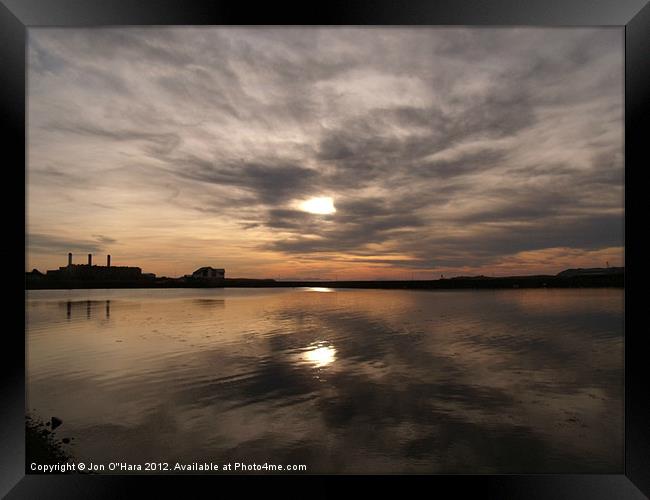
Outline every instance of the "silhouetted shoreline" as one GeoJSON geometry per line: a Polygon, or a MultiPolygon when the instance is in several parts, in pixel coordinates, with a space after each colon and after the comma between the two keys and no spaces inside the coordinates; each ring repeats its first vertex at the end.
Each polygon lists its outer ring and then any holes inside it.
{"type": "Polygon", "coordinates": [[[583,288],[624,287],[624,268],[611,268],[599,272],[595,270],[568,270],[556,275],[518,276],[506,277],[491,277],[479,276],[429,280],[363,281],[359,280],[303,281],[279,281],[268,279],[245,279],[229,278],[221,280],[211,280],[176,278],[163,278],[128,280],[71,280],[32,276],[26,272],[26,289],[90,289],[123,288],[284,288],[311,287],[377,289],[496,289],[529,288],[583,288]]]}

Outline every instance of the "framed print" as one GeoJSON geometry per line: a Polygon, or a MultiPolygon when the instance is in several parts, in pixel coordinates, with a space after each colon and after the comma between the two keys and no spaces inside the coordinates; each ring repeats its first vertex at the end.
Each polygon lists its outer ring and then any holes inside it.
{"type": "Polygon", "coordinates": [[[23,265],[7,265],[11,294],[7,312],[19,325],[7,328],[3,384],[1,490],[8,498],[124,496],[146,476],[181,494],[189,481],[228,481],[243,489],[268,483],[331,495],[362,475],[379,490],[401,492],[403,482],[501,498],[640,498],[650,494],[646,388],[638,296],[643,268],[634,221],[641,218],[640,175],[647,160],[642,127],[647,118],[649,8],[643,1],[497,2],[333,2],[290,10],[217,2],[54,2],[2,0],[2,102],[7,124],[7,218],[12,238],[24,235],[23,265]],[[22,203],[25,218],[12,216],[22,203]]]}

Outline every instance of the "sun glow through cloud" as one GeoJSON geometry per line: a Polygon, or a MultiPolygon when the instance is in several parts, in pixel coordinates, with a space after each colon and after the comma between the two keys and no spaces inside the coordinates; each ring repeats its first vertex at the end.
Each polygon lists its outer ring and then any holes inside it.
{"type": "Polygon", "coordinates": [[[324,215],[331,214],[336,212],[336,208],[334,206],[332,197],[314,197],[300,203],[300,209],[306,212],[314,214],[324,215]]]}

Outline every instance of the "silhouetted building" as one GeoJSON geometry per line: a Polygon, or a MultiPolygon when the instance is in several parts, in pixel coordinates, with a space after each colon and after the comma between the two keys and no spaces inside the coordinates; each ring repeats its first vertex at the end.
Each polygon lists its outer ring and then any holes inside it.
{"type": "Polygon", "coordinates": [[[68,265],[57,270],[48,270],[46,276],[52,278],[76,280],[130,280],[146,278],[155,278],[155,275],[151,273],[143,274],[141,268],[137,267],[123,266],[111,266],[110,255],[107,256],[107,266],[92,265],[92,254],[88,254],[88,264],[72,264],[72,253],[68,253],[68,265]]]}
{"type": "Polygon", "coordinates": [[[193,278],[210,279],[225,279],[225,269],[217,269],[210,267],[202,267],[193,272],[192,276],[193,278]]]}
{"type": "Polygon", "coordinates": [[[45,275],[36,269],[35,268],[31,271],[29,271],[25,273],[27,278],[43,278],[45,275]]]}

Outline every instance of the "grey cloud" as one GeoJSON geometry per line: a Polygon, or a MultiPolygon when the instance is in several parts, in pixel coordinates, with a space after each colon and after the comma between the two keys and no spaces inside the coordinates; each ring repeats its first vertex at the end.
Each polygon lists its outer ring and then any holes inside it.
{"type": "Polygon", "coordinates": [[[43,167],[37,166],[32,166],[27,173],[27,180],[29,185],[41,185],[62,187],[66,189],[77,187],[87,187],[89,180],[81,174],[71,172],[63,166],[48,165],[43,167]]]}
{"type": "Polygon", "coordinates": [[[290,253],[335,252],[348,252],[362,249],[367,245],[373,243],[384,243],[387,239],[397,237],[400,233],[411,232],[413,228],[424,226],[424,221],[414,214],[396,214],[392,215],[378,215],[371,217],[340,216],[331,218],[335,225],[333,229],[323,228],[314,230],[312,225],[312,236],[317,236],[316,240],[302,235],[311,227],[286,224],[286,228],[296,227],[301,229],[294,236],[284,239],[278,239],[270,244],[268,248],[290,253]]]}
{"type": "Polygon", "coordinates": [[[77,252],[88,252],[90,253],[103,251],[103,242],[99,241],[70,239],[42,233],[29,233],[26,238],[26,243],[30,252],[38,253],[77,252]]]}
{"type": "MultiPolygon", "coordinates": [[[[314,227],[313,220],[316,218],[320,219],[324,217],[320,216],[315,216],[303,211],[288,209],[271,209],[268,214],[268,218],[264,223],[269,227],[279,229],[300,231],[304,231],[311,226],[312,228],[314,227]]],[[[325,219],[331,220],[331,217],[325,217],[325,219]]]]}
{"type": "Polygon", "coordinates": [[[557,215],[567,214],[576,205],[574,193],[555,190],[544,190],[543,185],[535,189],[519,190],[504,188],[492,192],[498,199],[495,205],[475,212],[460,216],[458,220],[464,223],[533,221],[557,215]]]}
{"type": "Polygon", "coordinates": [[[604,215],[567,218],[551,217],[541,222],[536,222],[512,225],[490,226],[471,236],[446,237],[442,235],[422,235],[418,239],[403,243],[405,248],[410,248],[414,255],[419,257],[421,267],[452,266],[464,266],[469,259],[480,265],[492,262],[501,257],[515,254],[519,252],[558,247],[564,247],[591,250],[595,249],[619,246],[623,240],[623,230],[624,220],[622,215],[604,215]]]}
{"type": "Polygon", "coordinates": [[[176,30],[167,28],[149,29],[114,29],[100,28],[59,30],[50,28],[43,28],[35,32],[33,38],[37,41],[44,35],[59,54],[68,54],[83,46],[83,52],[96,59],[101,59],[108,63],[118,61],[143,58],[150,62],[166,65],[182,66],[192,63],[195,59],[191,52],[183,50],[182,44],[176,43],[176,30]]]}
{"type": "Polygon", "coordinates": [[[401,252],[411,255],[412,259],[360,259],[359,262],[418,269],[444,267],[465,266],[470,261],[475,265],[485,265],[505,256],[513,255],[519,252],[558,247],[593,249],[618,246],[623,238],[623,215],[605,215],[568,218],[550,217],[540,222],[530,222],[513,226],[509,224],[487,227],[468,236],[454,236],[420,226],[414,221],[391,217],[386,226],[382,228],[380,223],[375,225],[353,226],[343,230],[324,232],[321,239],[316,240],[303,237],[296,237],[272,243],[271,248],[291,253],[300,254],[349,251],[351,261],[355,255],[365,255],[358,250],[367,242],[385,242],[391,235],[391,230],[397,230],[397,244],[401,252]]]}
{"type": "Polygon", "coordinates": [[[99,243],[104,244],[110,244],[115,243],[118,241],[116,239],[103,235],[92,235],[92,237],[96,239],[99,243]]]}
{"type": "Polygon", "coordinates": [[[623,152],[621,149],[617,148],[595,154],[592,160],[592,169],[583,175],[582,183],[602,184],[606,186],[622,186],[624,181],[623,152]]]}
{"type": "Polygon", "coordinates": [[[212,162],[196,158],[187,158],[177,173],[180,177],[222,186],[231,186],[253,191],[261,203],[281,203],[297,195],[309,192],[312,181],[317,177],[317,172],[297,165],[269,160],[268,164],[254,163],[247,163],[221,164],[217,161],[212,162]]]}
{"type": "Polygon", "coordinates": [[[65,69],[68,62],[64,57],[53,51],[47,50],[39,41],[39,37],[29,36],[29,49],[28,53],[29,59],[29,65],[30,71],[41,74],[46,72],[57,73],[65,69]]]}
{"type": "Polygon", "coordinates": [[[480,152],[461,155],[460,157],[452,160],[442,160],[424,161],[411,171],[416,178],[444,178],[455,177],[465,175],[476,175],[500,165],[506,155],[503,151],[491,149],[488,149],[480,152]]]}
{"type": "Polygon", "coordinates": [[[149,143],[148,150],[151,154],[168,154],[180,144],[181,140],[178,134],[161,132],[157,133],[128,129],[108,129],[97,125],[85,123],[72,123],[61,121],[54,121],[47,125],[50,130],[103,138],[116,141],[144,141],[149,143]]]}
{"type": "Polygon", "coordinates": [[[412,179],[418,176],[446,177],[470,173],[478,173],[492,166],[506,154],[492,148],[480,153],[467,154],[456,160],[428,160],[427,157],[444,150],[459,142],[477,138],[501,138],[515,133],[535,123],[532,105],[523,98],[494,96],[481,102],[467,110],[454,115],[445,115],[435,108],[417,111],[410,108],[400,108],[393,112],[372,113],[347,124],[339,130],[326,130],[319,145],[318,158],[332,163],[334,171],[329,180],[340,187],[354,187],[395,177],[412,179]],[[387,135],[382,131],[388,129],[395,115],[399,117],[396,122],[413,124],[418,128],[410,129],[409,135],[387,135]],[[423,132],[422,127],[428,120],[428,127],[423,132]]]}

